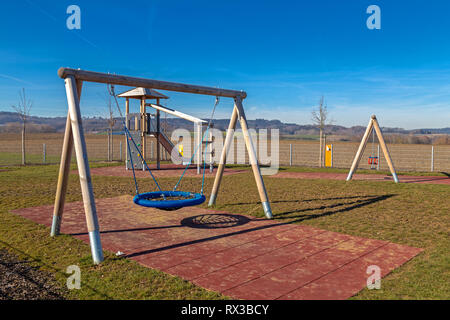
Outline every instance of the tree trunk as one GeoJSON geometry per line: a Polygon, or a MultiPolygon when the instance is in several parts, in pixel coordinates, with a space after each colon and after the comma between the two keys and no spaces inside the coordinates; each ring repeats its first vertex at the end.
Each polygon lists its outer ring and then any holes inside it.
{"type": "Polygon", "coordinates": [[[110,133],[108,129],[107,131],[107,160],[109,163],[110,159],[110,133]]]}
{"type": "Polygon", "coordinates": [[[111,144],[111,161],[113,161],[114,157],[114,151],[113,136],[113,130],[111,127],[110,131],[111,141],[110,146],[111,144]]]}
{"type": "Polygon", "coordinates": [[[25,165],[26,161],[25,156],[25,123],[23,123],[22,132],[22,165],[25,165]]]}
{"type": "Polygon", "coordinates": [[[320,129],[320,136],[319,140],[320,144],[319,161],[319,166],[321,169],[322,165],[323,161],[322,162],[323,152],[323,131],[324,130],[320,129]]]}

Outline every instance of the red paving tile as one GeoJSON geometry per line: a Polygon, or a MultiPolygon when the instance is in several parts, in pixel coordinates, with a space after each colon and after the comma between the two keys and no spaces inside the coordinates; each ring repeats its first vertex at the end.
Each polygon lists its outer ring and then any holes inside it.
{"type": "MultiPolygon", "coordinates": [[[[313,172],[280,172],[276,174],[269,177],[276,178],[285,178],[308,179],[321,179],[342,180],[346,180],[348,174],[341,173],[313,172]]],[[[435,184],[439,184],[450,185],[450,177],[442,176],[415,176],[399,175],[398,177],[400,183],[412,183],[435,184]]],[[[392,177],[379,174],[354,174],[353,179],[356,180],[381,181],[393,181],[392,177]]]]}
{"type": "Polygon", "coordinates": [[[422,251],[422,249],[415,248],[389,243],[381,247],[360,258],[355,260],[348,264],[307,285],[282,296],[280,299],[299,300],[307,299],[314,300],[326,300],[345,299],[358,293],[359,289],[366,286],[368,277],[367,268],[374,265],[378,266],[381,272],[381,276],[383,277],[422,251]]]}
{"type": "Polygon", "coordinates": [[[311,282],[334,270],[335,270],[357,258],[361,255],[365,254],[386,243],[379,241],[371,241],[367,239],[352,239],[342,241],[335,246],[319,252],[310,256],[306,259],[291,264],[262,276],[254,280],[231,289],[225,290],[224,294],[243,299],[253,299],[257,292],[256,299],[266,299],[271,300],[276,299],[285,294],[311,282]]]}
{"type": "MultiPolygon", "coordinates": [[[[156,268],[192,281],[198,285],[240,299],[345,299],[357,293],[366,286],[366,267],[374,264],[380,266],[383,276],[420,253],[421,249],[413,248],[377,240],[366,239],[310,227],[229,214],[225,212],[193,207],[167,212],[133,205],[131,196],[122,196],[114,198],[96,200],[101,230],[101,240],[105,250],[124,252],[131,259],[147,267],[156,268]],[[212,228],[190,223],[194,221],[209,221],[206,226],[217,225],[226,227],[212,228]],[[229,223],[238,223],[231,227],[229,223]]],[[[61,232],[72,234],[77,238],[88,243],[83,203],[66,203],[61,232]]],[[[17,210],[14,213],[50,227],[53,206],[44,206],[17,210]]]]}

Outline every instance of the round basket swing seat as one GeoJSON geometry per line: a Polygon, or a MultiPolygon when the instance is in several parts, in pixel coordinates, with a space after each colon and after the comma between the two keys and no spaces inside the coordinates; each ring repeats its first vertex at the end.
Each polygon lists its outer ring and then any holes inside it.
{"type": "Polygon", "coordinates": [[[201,204],[206,200],[205,196],[203,194],[197,193],[178,191],[154,191],[156,192],[141,193],[136,195],[133,200],[135,204],[146,207],[150,207],[165,210],[174,210],[179,209],[183,207],[194,206],[201,204]]]}

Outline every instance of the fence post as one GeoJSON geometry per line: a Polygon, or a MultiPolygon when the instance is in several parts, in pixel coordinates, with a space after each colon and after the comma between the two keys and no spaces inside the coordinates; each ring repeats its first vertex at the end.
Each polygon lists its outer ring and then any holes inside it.
{"type": "Polygon", "coordinates": [[[150,159],[153,160],[154,156],[153,150],[154,148],[153,144],[154,145],[153,141],[151,141],[151,150],[150,159]]]}
{"type": "Polygon", "coordinates": [[[120,141],[119,147],[119,151],[120,161],[122,162],[123,159],[122,154],[122,141],[120,141]]]}
{"type": "Polygon", "coordinates": [[[43,162],[45,165],[46,161],[46,145],[44,142],[43,147],[43,162]]]}
{"type": "Polygon", "coordinates": [[[434,170],[434,146],[431,146],[431,172],[435,171],[434,170]]]}
{"type": "Polygon", "coordinates": [[[290,154],[289,152],[290,155],[289,160],[290,158],[289,163],[289,165],[292,166],[292,144],[288,145],[290,146],[290,152],[289,150],[290,154]]]}

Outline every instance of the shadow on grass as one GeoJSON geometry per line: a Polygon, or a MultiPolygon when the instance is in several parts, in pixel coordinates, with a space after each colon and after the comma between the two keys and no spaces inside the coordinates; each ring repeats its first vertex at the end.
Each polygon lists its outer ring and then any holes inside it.
{"type": "MultiPolygon", "coordinates": [[[[282,200],[270,201],[271,204],[284,203],[297,203],[306,202],[321,201],[342,200],[352,199],[367,198],[372,198],[379,197],[376,195],[370,195],[364,196],[360,195],[362,196],[351,196],[343,197],[323,198],[310,199],[292,200],[282,200]]],[[[240,202],[242,203],[237,203],[227,204],[227,206],[251,205],[258,205],[261,203],[259,202],[240,202]]]]}
{"type": "MultiPolygon", "coordinates": [[[[296,219],[291,222],[299,222],[307,220],[314,219],[335,214],[350,211],[359,208],[381,201],[391,198],[391,197],[395,195],[389,194],[390,195],[374,196],[366,196],[365,199],[361,199],[351,202],[342,203],[334,204],[328,206],[324,206],[297,210],[283,212],[276,215],[276,219],[296,219]],[[342,206],[347,206],[340,209],[335,210],[331,210],[318,214],[308,215],[310,214],[297,215],[291,216],[291,214],[319,210],[329,209],[333,209],[342,206]],[[288,217],[282,217],[288,215],[288,217]]],[[[354,198],[353,196],[348,198],[354,198]]]]}

